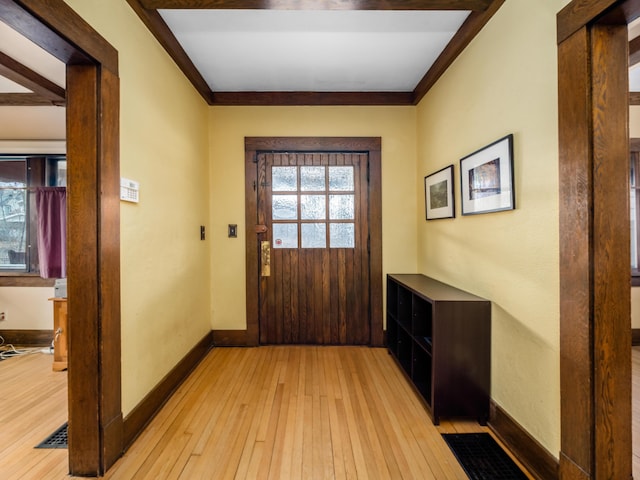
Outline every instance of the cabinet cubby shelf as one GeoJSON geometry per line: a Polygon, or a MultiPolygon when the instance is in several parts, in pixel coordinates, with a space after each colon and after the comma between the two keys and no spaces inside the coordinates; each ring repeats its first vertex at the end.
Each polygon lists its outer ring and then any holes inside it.
{"type": "Polygon", "coordinates": [[[491,344],[491,302],[426,276],[418,274],[389,274],[387,278],[387,344],[389,351],[422,399],[435,425],[439,424],[441,417],[475,417],[482,425],[486,424],[489,414],[491,344]]]}

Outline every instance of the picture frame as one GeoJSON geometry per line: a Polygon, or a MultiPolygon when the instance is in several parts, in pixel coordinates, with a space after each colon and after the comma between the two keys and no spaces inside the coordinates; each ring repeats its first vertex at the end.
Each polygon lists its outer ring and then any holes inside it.
{"type": "Polygon", "coordinates": [[[461,198],[461,215],[469,215],[496,212],[515,209],[515,195],[513,157],[513,134],[509,134],[469,155],[460,160],[461,198]]]}
{"type": "Polygon", "coordinates": [[[454,165],[452,164],[438,171],[424,177],[425,193],[425,212],[426,220],[431,220],[449,218],[455,218],[454,185],[453,179],[454,175],[454,165]]]}

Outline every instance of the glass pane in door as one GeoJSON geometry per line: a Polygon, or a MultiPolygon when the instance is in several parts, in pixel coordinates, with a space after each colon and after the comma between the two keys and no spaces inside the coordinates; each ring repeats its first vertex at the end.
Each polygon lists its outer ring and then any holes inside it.
{"type": "Polygon", "coordinates": [[[272,225],[273,241],[273,248],[298,248],[298,225],[295,223],[277,223],[272,225]]]}
{"type": "Polygon", "coordinates": [[[329,204],[329,218],[333,220],[350,220],[354,219],[354,195],[330,195],[329,204]]]}
{"type": "Polygon", "coordinates": [[[301,195],[301,219],[305,220],[322,219],[326,218],[326,195],[301,195]]]}
{"type": "Polygon", "coordinates": [[[297,167],[284,167],[274,166],[272,169],[272,191],[297,191],[297,167]]]}
{"type": "Polygon", "coordinates": [[[300,167],[300,177],[301,191],[325,191],[325,166],[308,166],[306,167],[300,167]]]}
{"type": "Polygon", "coordinates": [[[332,191],[354,191],[354,168],[351,166],[331,166],[329,169],[329,189],[332,191]]]}
{"type": "Polygon", "coordinates": [[[330,223],[330,248],[355,248],[355,227],[353,223],[330,223]]]}
{"type": "Polygon", "coordinates": [[[301,225],[301,235],[302,239],[301,244],[302,248],[326,248],[326,223],[305,223],[301,225]]]}
{"type": "Polygon", "coordinates": [[[294,220],[298,218],[297,213],[297,205],[298,199],[296,195],[272,195],[272,218],[275,220],[294,220]]]}

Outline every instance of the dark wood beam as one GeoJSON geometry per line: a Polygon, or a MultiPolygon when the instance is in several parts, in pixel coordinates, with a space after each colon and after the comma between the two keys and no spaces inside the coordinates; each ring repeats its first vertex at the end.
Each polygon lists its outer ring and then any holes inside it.
{"type": "Polygon", "coordinates": [[[493,0],[302,0],[170,0],[139,0],[146,9],[244,9],[289,10],[460,10],[485,11],[491,4],[493,0]]]}
{"type": "Polygon", "coordinates": [[[242,105],[263,106],[271,105],[290,106],[330,105],[412,105],[413,96],[411,92],[213,92],[211,105],[219,105],[238,106],[242,105]]]}
{"type": "Polygon", "coordinates": [[[414,98],[413,103],[417,105],[427,92],[437,81],[444,73],[453,62],[462,52],[503,4],[505,0],[492,0],[488,8],[482,12],[472,12],[465,21],[461,27],[448,44],[416,87],[414,91],[414,98]]]}
{"type": "Polygon", "coordinates": [[[65,103],[65,90],[61,87],[7,55],[0,51],[0,75],[5,77],[12,81],[53,102],[65,103]]]}
{"type": "Polygon", "coordinates": [[[630,92],[629,95],[629,105],[640,105],[640,92],[630,92]]]}
{"type": "Polygon", "coordinates": [[[58,103],[34,93],[0,93],[0,106],[64,106],[64,101],[58,103]]]}
{"type": "Polygon", "coordinates": [[[584,26],[593,21],[597,18],[600,23],[618,23],[623,20],[629,23],[640,15],[640,0],[574,0],[561,10],[557,15],[557,42],[560,43],[584,26]]]}
{"type": "Polygon", "coordinates": [[[173,34],[160,15],[156,10],[145,8],[140,0],[126,0],[131,7],[171,57],[207,103],[211,104],[211,90],[207,83],[197,69],[173,34]]]}
{"type": "Polygon", "coordinates": [[[640,62],[640,36],[633,39],[629,42],[629,66],[633,66],[640,62]]]}
{"type": "Polygon", "coordinates": [[[571,35],[585,25],[604,10],[615,4],[617,0],[580,0],[573,1],[563,8],[557,15],[557,42],[560,43],[565,40],[571,35]]]}
{"type": "Polygon", "coordinates": [[[64,2],[36,0],[0,0],[0,19],[27,38],[66,64],[84,64],[90,62],[90,58],[100,61],[102,68],[106,68],[117,74],[118,70],[118,60],[117,51],[92,28],[88,23],[77,20],[78,16],[74,10],[64,2]],[[49,21],[45,26],[39,19],[45,18],[49,21]],[[83,45],[83,49],[78,49],[76,45],[83,45]],[[57,34],[65,31],[65,35],[57,34]]]}

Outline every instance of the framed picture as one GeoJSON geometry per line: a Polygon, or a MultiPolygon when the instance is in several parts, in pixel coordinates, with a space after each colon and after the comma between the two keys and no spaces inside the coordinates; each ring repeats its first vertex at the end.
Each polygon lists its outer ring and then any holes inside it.
{"type": "Polygon", "coordinates": [[[426,220],[449,218],[455,217],[454,197],[453,176],[454,165],[450,165],[424,178],[425,186],[425,196],[426,220]]]}
{"type": "Polygon", "coordinates": [[[515,196],[513,166],[513,135],[511,134],[465,157],[460,160],[462,215],[466,215],[511,210],[515,208],[515,196]]]}

